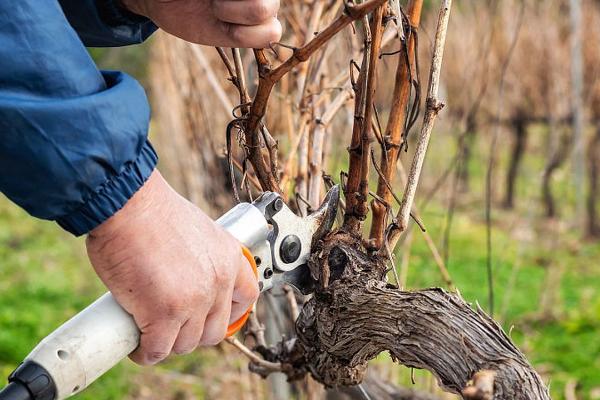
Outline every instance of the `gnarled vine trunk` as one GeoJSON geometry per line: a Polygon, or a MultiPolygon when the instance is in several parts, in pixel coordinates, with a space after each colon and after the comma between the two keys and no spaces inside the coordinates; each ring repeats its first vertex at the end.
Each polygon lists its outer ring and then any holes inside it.
{"type": "Polygon", "coordinates": [[[272,349],[268,357],[286,364],[286,373],[293,378],[309,373],[317,380],[329,387],[356,385],[364,379],[368,361],[382,352],[388,351],[393,359],[406,366],[429,370],[436,376],[441,387],[450,392],[461,394],[466,398],[486,398],[468,395],[470,383],[479,372],[493,375],[492,399],[549,399],[549,393],[541,378],[497,323],[479,308],[475,310],[458,295],[435,289],[407,292],[385,282],[386,267],[385,260],[367,254],[365,249],[355,244],[361,239],[343,231],[338,231],[326,238],[314,255],[310,265],[313,277],[318,281],[318,289],[303,309],[297,322],[298,339],[288,346],[272,349]]]}

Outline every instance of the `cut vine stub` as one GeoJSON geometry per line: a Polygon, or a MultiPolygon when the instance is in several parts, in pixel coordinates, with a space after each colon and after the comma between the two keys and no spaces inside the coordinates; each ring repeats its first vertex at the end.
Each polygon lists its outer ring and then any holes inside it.
{"type": "Polygon", "coordinates": [[[407,292],[385,282],[387,268],[385,259],[367,253],[358,237],[340,230],[328,235],[316,248],[309,264],[313,277],[319,284],[313,296],[304,306],[296,324],[298,339],[268,350],[263,349],[264,354],[283,363],[289,378],[297,378],[309,373],[318,381],[329,387],[349,386],[361,383],[365,377],[368,361],[385,351],[389,352],[393,360],[407,366],[431,371],[436,377],[441,388],[460,395],[479,371],[491,371],[495,374],[492,399],[550,399],[547,387],[526,359],[498,324],[480,309],[475,310],[458,295],[435,289],[407,292]]]}

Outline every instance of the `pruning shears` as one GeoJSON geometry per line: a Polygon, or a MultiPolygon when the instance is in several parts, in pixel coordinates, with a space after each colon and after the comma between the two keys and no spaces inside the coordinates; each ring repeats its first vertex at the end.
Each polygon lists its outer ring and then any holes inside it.
{"type": "MultiPolygon", "coordinates": [[[[136,349],[139,344],[140,333],[131,315],[125,312],[109,291],[42,340],[9,377],[9,385],[0,391],[0,400],[62,400],[80,392],[136,349]]],[[[283,284],[289,284],[305,295],[310,293],[314,286],[307,263],[315,243],[331,230],[336,216],[340,193],[338,186],[334,186],[327,194],[322,204],[316,211],[305,217],[297,216],[285,203],[279,194],[267,191],[252,203],[240,203],[215,221],[240,241],[243,253],[256,275],[261,293],[283,284]]],[[[241,330],[252,310],[252,306],[245,315],[228,327],[227,335],[230,336],[241,330]]]]}

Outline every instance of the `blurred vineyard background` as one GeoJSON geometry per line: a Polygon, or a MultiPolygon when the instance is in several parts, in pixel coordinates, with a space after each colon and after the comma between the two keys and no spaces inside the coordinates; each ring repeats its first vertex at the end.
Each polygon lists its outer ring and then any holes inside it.
{"type": "MultiPolygon", "coordinates": [[[[600,40],[600,2],[594,0],[516,1],[455,0],[443,69],[442,96],[446,106],[434,131],[417,200],[426,229],[439,250],[439,256],[464,298],[490,312],[493,299],[493,313],[547,381],[554,399],[600,399],[600,211],[600,40]],[[494,292],[490,300],[488,264],[491,268],[494,292]],[[486,214],[486,197],[490,198],[490,214],[486,214]],[[488,216],[492,242],[487,242],[488,216]]],[[[236,100],[213,48],[195,48],[159,33],[142,46],[118,49],[90,49],[91,54],[102,68],[125,70],[143,82],[155,110],[151,135],[162,157],[160,167],[178,190],[215,217],[233,203],[227,191],[226,165],[223,161],[226,124],[231,118],[211,83],[216,77],[232,105],[236,100]]],[[[33,219],[0,197],[0,376],[6,376],[38,340],[104,291],[86,259],[83,240],[70,237],[53,224],[33,219]]],[[[246,360],[230,347],[224,346],[165,362],[156,368],[142,369],[126,361],[77,398],[84,399],[283,399],[293,397],[294,391],[273,393],[272,387],[247,371],[246,360]]],[[[397,255],[399,274],[408,289],[444,285],[426,239],[414,228],[406,237],[397,255]]],[[[381,357],[370,367],[388,382],[432,392],[445,399],[430,374],[416,370],[413,385],[410,371],[381,357]]],[[[327,132],[331,150],[324,169],[335,178],[347,165],[348,131],[331,129],[327,132]]],[[[429,1],[419,38],[422,75],[426,77],[438,2],[429,1]]],[[[394,57],[384,57],[377,93],[381,113],[390,102],[394,57]]],[[[283,98],[271,103],[270,126],[283,154],[292,147],[276,111],[290,105],[283,98]]]]}

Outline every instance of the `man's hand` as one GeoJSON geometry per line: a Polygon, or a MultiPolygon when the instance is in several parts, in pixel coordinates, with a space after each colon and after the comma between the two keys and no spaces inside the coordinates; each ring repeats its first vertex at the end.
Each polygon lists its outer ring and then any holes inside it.
{"type": "Polygon", "coordinates": [[[252,48],[265,48],[271,43],[280,40],[282,28],[276,17],[279,7],[279,0],[122,0],[124,5],[133,12],[147,17],[164,30],[187,41],[214,46],[252,48]]]}
{"type": "Polygon", "coordinates": [[[153,364],[160,361],[172,352],[180,354],[189,353],[199,345],[215,345],[224,339],[228,325],[242,316],[258,295],[257,281],[251,268],[242,254],[240,243],[217,225],[196,207],[177,194],[164,180],[156,170],[144,185],[126,204],[124,208],[90,233],[86,242],[89,258],[97,273],[124,309],[131,313],[141,331],[140,346],[130,357],[139,364],[153,364]]]}

